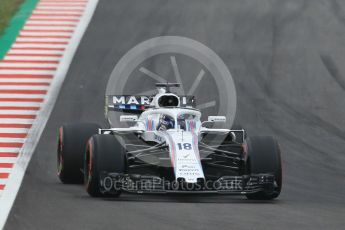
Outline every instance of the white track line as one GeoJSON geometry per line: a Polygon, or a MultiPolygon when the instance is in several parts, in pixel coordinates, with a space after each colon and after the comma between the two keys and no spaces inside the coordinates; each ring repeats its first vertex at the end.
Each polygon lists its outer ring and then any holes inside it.
{"type": "Polygon", "coordinates": [[[21,106],[34,107],[38,107],[43,103],[35,102],[8,102],[0,101],[0,106],[21,106]]]}
{"type": "Polygon", "coordinates": [[[50,14],[57,15],[71,15],[75,16],[76,14],[80,19],[80,17],[83,13],[83,11],[81,10],[58,10],[54,9],[56,10],[34,10],[32,14],[33,15],[47,15],[45,14],[52,15],[50,14]]]}
{"type": "Polygon", "coordinates": [[[46,2],[44,3],[39,3],[37,6],[40,8],[44,7],[45,8],[51,8],[53,9],[63,7],[67,9],[80,9],[84,8],[85,3],[72,3],[74,2],[68,3],[61,3],[57,2],[51,3],[46,2]]]}
{"type": "MultiPolygon", "coordinates": [[[[29,129],[29,128],[0,128],[0,133],[27,133],[29,129]]],[[[0,153],[2,152],[4,151],[0,151],[0,153]]]]}
{"type": "MultiPolygon", "coordinates": [[[[6,222],[8,216],[22,182],[27,167],[36,146],[37,145],[44,128],[51,113],[59,92],[75,52],[90,21],[99,0],[90,0],[87,5],[83,15],[70,42],[69,43],[62,60],[56,72],[48,95],[44,105],[40,111],[31,129],[24,145],[19,154],[17,162],[14,166],[12,171],[6,184],[6,187],[0,198],[0,229],[2,229],[6,222]]],[[[25,25],[52,25],[52,20],[46,23],[42,23],[43,21],[31,21],[25,25]]],[[[65,1],[61,4],[45,2],[38,4],[40,8],[46,6],[62,5],[66,5],[65,1]]],[[[0,119],[0,123],[11,121],[12,124],[14,119],[0,119]]],[[[66,3],[74,6],[84,6],[84,4],[76,3],[66,3]]],[[[16,119],[16,121],[21,120],[29,123],[33,121],[28,119],[16,119]]],[[[56,25],[61,25],[64,23],[56,22],[56,25]]],[[[69,21],[66,25],[72,25],[69,21]]],[[[66,7],[71,9],[76,7],[66,7]]]]}
{"type": "MultiPolygon", "coordinates": [[[[25,139],[26,138],[4,138],[0,137],[0,143],[24,143],[25,139]]],[[[0,160],[0,163],[7,163],[5,162],[1,162],[0,160]]],[[[10,163],[12,162],[7,162],[10,163]]]]}
{"type": "Polygon", "coordinates": [[[30,79],[20,78],[0,78],[0,83],[16,82],[20,83],[24,82],[41,83],[49,83],[53,80],[51,79],[39,78],[33,79],[35,78],[30,79]]]}
{"type": "Polygon", "coordinates": [[[56,10],[52,9],[50,10],[38,10],[33,12],[32,16],[57,16],[55,17],[64,16],[71,16],[79,18],[82,13],[81,11],[76,10],[72,11],[70,10],[56,10]]]}
{"type": "MultiPolygon", "coordinates": [[[[6,183],[8,180],[8,178],[5,179],[1,178],[0,179],[0,184],[6,184],[6,183]]],[[[1,189],[0,191],[2,191],[1,189]]]]}
{"type": "Polygon", "coordinates": [[[38,111],[32,110],[0,110],[0,115],[5,114],[11,114],[26,115],[37,115],[38,113],[38,111]]]}
{"type": "Polygon", "coordinates": [[[37,102],[14,102],[16,101],[12,102],[0,101],[0,106],[23,106],[36,107],[41,105],[43,103],[37,102]]]}
{"type": "Polygon", "coordinates": [[[51,9],[58,10],[83,10],[84,7],[76,6],[65,7],[63,6],[57,6],[53,7],[49,6],[41,6],[43,5],[37,7],[38,10],[53,10],[51,9]]]}
{"type": "Polygon", "coordinates": [[[42,0],[39,2],[43,3],[48,2],[48,3],[59,2],[63,2],[67,3],[72,2],[85,3],[85,4],[89,2],[86,0],[42,0]]]}
{"type": "MultiPolygon", "coordinates": [[[[48,86],[32,85],[0,85],[0,89],[5,89],[12,90],[10,89],[17,90],[46,90],[50,87],[48,86]]],[[[2,104],[1,101],[0,104],[2,104]]]]}
{"type": "Polygon", "coordinates": [[[0,98],[38,98],[42,99],[46,96],[45,95],[39,94],[9,94],[3,93],[5,94],[0,93],[0,98]]]}
{"type": "Polygon", "coordinates": [[[55,1],[57,2],[39,2],[38,6],[46,6],[44,5],[49,6],[78,6],[85,7],[86,3],[82,2],[61,2],[55,1]]]}
{"type": "Polygon", "coordinates": [[[0,157],[0,163],[15,163],[17,161],[17,157],[0,157]]]}
{"type": "MultiPolygon", "coordinates": [[[[21,148],[1,148],[1,152],[9,152],[18,153],[21,148]]],[[[2,199],[0,196],[0,201],[2,199]]],[[[0,216],[2,214],[0,211],[0,216]]],[[[15,157],[16,159],[18,158],[16,157],[15,157]]],[[[0,208],[1,210],[1,206],[0,208]]],[[[1,227],[0,229],[2,229],[1,227]]]]}
{"type": "Polygon", "coordinates": [[[50,12],[32,13],[29,19],[31,19],[37,17],[57,18],[65,20],[66,19],[72,18],[73,19],[78,19],[78,21],[80,17],[80,13],[78,12],[72,12],[68,11],[64,12],[60,11],[61,12],[48,11],[50,12]]]}
{"type": "Polygon", "coordinates": [[[0,68],[0,74],[24,74],[41,75],[51,75],[55,73],[54,69],[53,71],[45,70],[1,70],[0,68]]]}
{"type": "Polygon", "coordinates": [[[0,173],[11,173],[12,172],[12,168],[0,168],[0,173]]]}
{"type": "MultiPolygon", "coordinates": [[[[23,90],[47,90],[49,87],[49,85],[36,85],[24,84],[20,84],[14,81],[13,83],[1,83],[0,85],[0,89],[4,89],[23,90]]],[[[28,83],[31,83],[29,79],[28,83]]]]}
{"type": "Polygon", "coordinates": [[[57,14],[72,15],[76,15],[80,16],[82,14],[82,10],[72,10],[70,9],[66,10],[50,9],[37,9],[39,10],[34,10],[33,12],[34,16],[36,14],[57,14]]]}
{"type": "MultiPolygon", "coordinates": [[[[33,85],[8,85],[4,84],[6,85],[0,85],[0,89],[17,90],[46,90],[50,87],[49,86],[33,85]]],[[[1,105],[1,101],[0,103],[1,105]]]]}
{"type": "Polygon", "coordinates": [[[9,110],[11,109],[7,110],[0,109],[0,114],[12,114],[27,115],[37,115],[39,111],[35,110],[9,110]]]}
{"type": "Polygon", "coordinates": [[[75,22],[73,21],[79,21],[79,17],[77,16],[62,16],[52,15],[50,16],[32,16],[28,19],[31,20],[36,21],[41,20],[45,20],[58,21],[62,20],[75,22]]]}
{"type": "Polygon", "coordinates": [[[5,124],[33,124],[34,120],[35,119],[29,119],[13,118],[8,119],[6,118],[0,118],[0,123],[5,124]]]}

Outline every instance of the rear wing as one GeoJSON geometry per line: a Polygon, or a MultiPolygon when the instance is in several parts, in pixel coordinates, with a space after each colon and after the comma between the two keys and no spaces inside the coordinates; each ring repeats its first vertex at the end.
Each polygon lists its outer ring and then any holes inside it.
{"type": "MultiPolygon", "coordinates": [[[[116,111],[132,113],[139,114],[145,110],[146,109],[151,107],[151,103],[154,97],[155,96],[148,96],[144,95],[140,96],[128,95],[107,95],[105,99],[105,110],[106,114],[110,111],[116,111]]],[[[180,98],[180,107],[195,107],[195,97],[193,96],[179,96],[180,98]]]]}

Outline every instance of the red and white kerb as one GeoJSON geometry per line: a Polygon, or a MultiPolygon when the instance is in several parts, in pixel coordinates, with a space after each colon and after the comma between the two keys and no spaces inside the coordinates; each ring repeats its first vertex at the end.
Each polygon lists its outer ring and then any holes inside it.
{"type": "Polygon", "coordinates": [[[32,125],[50,88],[54,75],[74,32],[89,0],[40,0],[27,22],[20,32],[15,42],[4,58],[0,63],[0,195],[6,187],[6,183],[20,151],[26,139],[28,132],[32,125]]]}

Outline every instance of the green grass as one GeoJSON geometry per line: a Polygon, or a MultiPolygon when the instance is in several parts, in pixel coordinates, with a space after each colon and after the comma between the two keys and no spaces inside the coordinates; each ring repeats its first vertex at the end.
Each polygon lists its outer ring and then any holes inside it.
{"type": "Polygon", "coordinates": [[[11,18],[16,12],[19,8],[19,6],[25,1],[23,0],[0,0],[0,36],[2,35],[5,29],[8,25],[11,19],[11,18]]]}

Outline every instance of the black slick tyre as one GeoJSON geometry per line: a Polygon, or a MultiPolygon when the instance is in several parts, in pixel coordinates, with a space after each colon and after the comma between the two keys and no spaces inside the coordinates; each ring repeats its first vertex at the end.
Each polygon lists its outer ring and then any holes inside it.
{"type": "Polygon", "coordinates": [[[58,138],[57,161],[57,173],[59,178],[61,182],[71,184],[83,184],[83,175],[82,171],[83,167],[83,158],[86,146],[87,140],[93,135],[97,133],[100,126],[96,124],[90,123],[78,123],[76,124],[72,124],[64,125],[59,128],[58,138]]]}
{"type": "Polygon", "coordinates": [[[100,176],[102,172],[125,173],[126,169],[126,153],[125,149],[117,138],[112,135],[108,135],[104,134],[100,135],[98,134],[91,137],[88,142],[85,154],[84,161],[84,181],[86,190],[90,196],[95,197],[118,197],[121,193],[121,189],[116,190],[109,193],[102,191],[100,176]]]}
{"type": "Polygon", "coordinates": [[[273,189],[268,190],[264,190],[256,193],[246,194],[247,198],[253,200],[270,200],[278,197],[281,191],[282,185],[282,174],[281,151],[277,141],[273,138],[268,136],[264,136],[260,137],[249,137],[247,142],[248,148],[247,169],[247,173],[252,174],[269,173],[275,175],[275,185],[273,189]]]}

